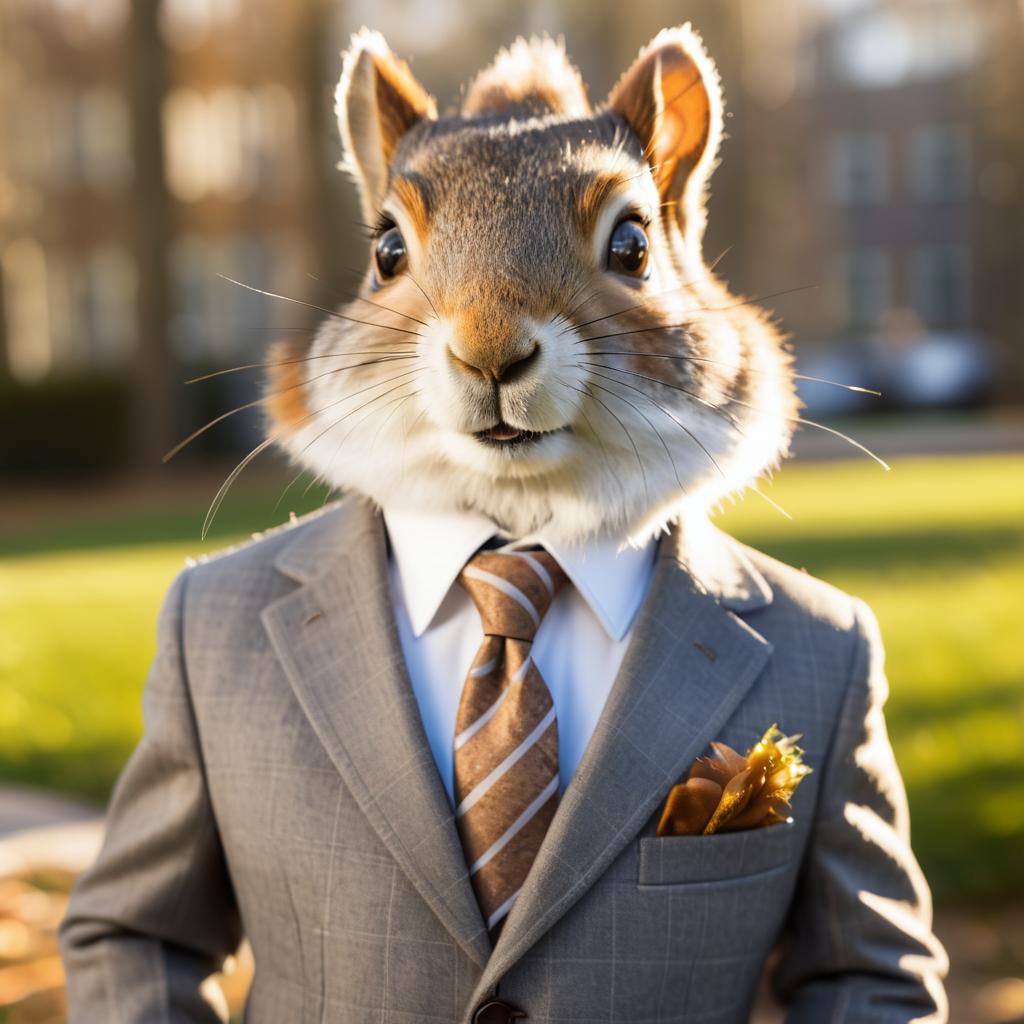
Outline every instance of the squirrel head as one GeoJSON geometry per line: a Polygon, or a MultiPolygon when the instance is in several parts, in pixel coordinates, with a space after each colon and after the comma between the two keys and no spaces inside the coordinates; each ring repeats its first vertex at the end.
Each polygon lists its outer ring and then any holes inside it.
{"type": "Polygon", "coordinates": [[[272,436],[301,464],[337,487],[359,492],[385,506],[484,512],[516,536],[542,528],[570,543],[601,531],[638,542],[695,504],[704,508],[750,484],[786,454],[796,405],[789,357],[766,314],[732,296],[703,261],[706,189],[722,133],[722,99],[716,69],[689,25],[663,31],[643,49],[600,106],[592,109],[580,77],[559,44],[548,38],[519,39],[471,82],[458,113],[438,117],[435,102],[376,32],[361,31],[345,54],[335,105],[348,169],[356,179],[366,220],[374,226],[368,267],[357,298],[336,308],[309,343],[281,343],[272,352],[267,398],[272,436]]]}

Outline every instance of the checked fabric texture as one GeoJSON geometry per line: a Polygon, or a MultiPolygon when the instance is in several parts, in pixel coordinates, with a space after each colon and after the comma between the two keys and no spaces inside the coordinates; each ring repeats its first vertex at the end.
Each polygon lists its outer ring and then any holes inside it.
{"type": "Polygon", "coordinates": [[[496,938],[528,874],[558,804],[559,766],[557,721],[552,696],[531,657],[533,640],[543,618],[567,578],[553,557],[545,551],[482,550],[470,560],[458,578],[478,607],[485,636],[463,687],[457,716],[454,743],[454,785],[456,820],[475,892],[492,938],[496,938]]]}

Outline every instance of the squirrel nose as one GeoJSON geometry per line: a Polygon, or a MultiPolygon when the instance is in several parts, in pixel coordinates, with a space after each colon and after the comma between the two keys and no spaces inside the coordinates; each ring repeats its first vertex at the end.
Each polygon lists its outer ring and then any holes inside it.
{"type": "Polygon", "coordinates": [[[460,356],[449,346],[448,354],[451,361],[459,370],[472,376],[481,377],[486,382],[511,383],[521,378],[537,359],[540,349],[539,341],[531,338],[526,343],[524,351],[522,346],[510,349],[492,350],[481,349],[474,351],[465,352],[460,356]]]}

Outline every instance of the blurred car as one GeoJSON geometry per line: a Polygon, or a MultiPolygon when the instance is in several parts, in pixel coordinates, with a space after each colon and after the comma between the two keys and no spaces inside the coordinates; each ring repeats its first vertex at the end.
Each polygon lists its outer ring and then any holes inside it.
{"type": "Polygon", "coordinates": [[[874,337],[845,343],[826,349],[810,347],[801,352],[798,344],[797,373],[849,386],[837,387],[827,383],[799,380],[799,393],[810,415],[838,415],[868,412],[881,408],[898,409],[957,407],[971,406],[985,399],[992,388],[996,372],[995,361],[988,345],[977,334],[929,333],[894,344],[874,337]],[[880,398],[864,394],[849,387],[873,389],[882,393],[880,398]]]}

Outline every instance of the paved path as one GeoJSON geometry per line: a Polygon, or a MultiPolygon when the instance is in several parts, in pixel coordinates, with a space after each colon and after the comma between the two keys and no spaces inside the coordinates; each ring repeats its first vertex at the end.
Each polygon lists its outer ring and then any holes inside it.
{"type": "Polygon", "coordinates": [[[95,808],[66,797],[53,794],[46,791],[19,786],[0,785],[0,841],[12,834],[30,829],[94,820],[101,816],[95,808]]]}
{"type": "Polygon", "coordinates": [[[56,929],[66,910],[67,894],[75,877],[95,859],[102,839],[102,818],[94,808],[68,798],[25,787],[0,785],[0,1019],[16,1024],[56,1024],[65,1018],[64,977],[57,946],[56,929]]]}
{"type": "Polygon", "coordinates": [[[30,871],[34,865],[43,864],[75,874],[84,869],[96,857],[102,838],[102,817],[94,807],[63,797],[25,787],[0,785],[0,879],[30,871]]]}

